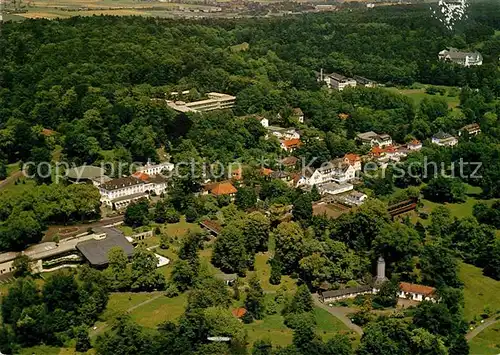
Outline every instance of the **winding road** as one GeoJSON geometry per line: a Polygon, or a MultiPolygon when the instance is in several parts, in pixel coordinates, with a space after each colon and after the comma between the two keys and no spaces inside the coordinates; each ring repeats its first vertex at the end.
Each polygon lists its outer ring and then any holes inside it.
{"type": "Polygon", "coordinates": [[[493,319],[489,319],[480,325],[470,332],[465,335],[467,336],[465,336],[468,342],[469,342],[480,333],[484,330],[492,325],[497,323],[500,322],[500,319],[496,319],[492,318],[493,319]]]}

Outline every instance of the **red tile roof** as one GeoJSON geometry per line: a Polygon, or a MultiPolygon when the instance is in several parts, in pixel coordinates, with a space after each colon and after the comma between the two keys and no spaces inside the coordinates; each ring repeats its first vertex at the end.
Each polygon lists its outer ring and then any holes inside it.
{"type": "Polygon", "coordinates": [[[301,144],[301,143],[300,139],[296,139],[282,140],[281,142],[285,147],[289,149],[292,148],[296,148],[300,146],[301,144]]]}
{"type": "Polygon", "coordinates": [[[281,160],[281,163],[286,166],[294,166],[297,162],[299,160],[298,158],[293,156],[288,156],[290,157],[286,157],[281,160]]]}
{"type": "Polygon", "coordinates": [[[415,139],[414,139],[408,144],[413,145],[420,145],[421,143],[419,140],[415,139]]]}
{"type": "Polygon", "coordinates": [[[273,173],[273,170],[268,168],[264,168],[263,166],[260,171],[262,175],[267,176],[268,176],[273,173]]]}
{"type": "Polygon", "coordinates": [[[237,308],[233,310],[232,309],[232,313],[235,317],[239,318],[243,317],[247,312],[248,311],[244,308],[237,308]]]}
{"type": "Polygon", "coordinates": [[[353,153],[349,153],[344,156],[345,161],[346,159],[350,165],[354,165],[356,162],[360,162],[361,161],[361,157],[358,155],[353,153]]]}
{"type": "Polygon", "coordinates": [[[147,174],[143,172],[136,172],[132,175],[136,178],[142,181],[147,182],[149,180],[150,176],[147,174]]]}
{"type": "Polygon", "coordinates": [[[221,182],[223,183],[218,183],[213,186],[210,190],[210,193],[217,196],[224,195],[228,195],[233,194],[237,192],[237,190],[231,183],[227,182],[221,182]]]}
{"type": "Polygon", "coordinates": [[[47,136],[52,136],[56,134],[57,132],[53,130],[49,129],[43,128],[41,132],[42,135],[47,136]]]}
{"type": "Polygon", "coordinates": [[[379,156],[383,154],[396,152],[396,148],[394,146],[390,145],[382,148],[378,146],[374,146],[371,150],[371,154],[374,156],[379,156]]]}
{"type": "Polygon", "coordinates": [[[433,287],[426,286],[417,284],[413,284],[404,282],[400,282],[400,290],[404,292],[419,294],[426,296],[429,296],[435,293],[436,289],[433,287]]]}

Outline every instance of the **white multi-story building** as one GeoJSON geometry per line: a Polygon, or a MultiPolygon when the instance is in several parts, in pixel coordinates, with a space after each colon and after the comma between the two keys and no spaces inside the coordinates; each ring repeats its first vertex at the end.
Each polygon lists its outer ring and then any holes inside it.
{"type": "Polygon", "coordinates": [[[455,48],[449,48],[439,52],[438,56],[439,60],[451,62],[467,67],[474,66],[481,66],[483,63],[483,56],[478,52],[462,52],[455,48]]]}
{"type": "Polygon", "coordinates": [[[267,135],[268,137],[270,133],[276,137],[281,140],[285,140],[300,139],[300,135],[296,130],[295,128],[285,128],[274,126],[269,126],[267,127],[269,134],[267,135]]]}
{"type": "Polygon", "coordinates": [[[342,91],[347,87],[356,87],[357,83],[355,79],[346,77],[340,74],[334,73],[325,76],[323,80],[326,84],[328,88],[335,89],[341,91],[342,91]]]}
{"type": "Polygon", "coordinates": [[[101,202],[109,207],[119,209],[127,206],[132,202],[141,198],[146,198],[149,196],[147,192],[148,185],[140,179],[130,175],[129,177],[114,179],[100,185],[99,187],[99,191],[101,195],[101,202]]]}
{"type": "Polygon", "coordinates": [[[310,168],[305,170],[303,174],[299,179],[297,184],[298,186],[303,185],[311,187],[314,185],[321,185],[333,182],[340,184],[342,184],[354,179],[356,176],[356,170],[353,165],[344,163],[342,159],[338,159],[324,164],[320,167],[315,169],[310,168]]]}
{"type": "Polygon", "coordinates": [[[231,95],[220,93],[212,92],[207,94],[208,99],[197,101],[187,103],[183,101],[175,101],[167,100],[167,105],[173,109],[180,112],[201,112],[217,110],[228,109],[233,107],[236,101],[236,97],[231,95]]]}
{"type": "Polygon", "coordinates": [[[144,173],[148,175],[155,175],[160,174],[165,171],[169,172],[173,170],[175,166],[174,165],[173,163],[168,162],[164,162],[157,164],[148,162],[146,165],[138,167],[136,171],[144,173]]]}

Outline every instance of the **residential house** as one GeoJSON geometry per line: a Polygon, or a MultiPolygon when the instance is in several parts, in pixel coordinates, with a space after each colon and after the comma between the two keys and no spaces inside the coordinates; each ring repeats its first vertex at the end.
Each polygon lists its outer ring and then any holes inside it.
{"type": "Polygon", "coordinates": [[[358,86],[359,86],[370,88],[378,86],[376,85],[378,84],[374,81],[361,76],[355,75],[354,74],[353,78],[356,82],[358,86]]]}
{"type": "Polygon", "coordinates": [[[296,130],[295,128],[285,128],[274,126],[268,126],[268,132],[273,135],[279,139],[285,140],[296,139],[300,139],[300,135],[296,130]]]}
{"type": "Polygon", "coordinates": [[[300,160],[297,157],[293,156],[289,156],[284,158],[279,162],[284,166],[287,167],[294,167],[298,164],[296,163],[300,160]]]}
{"type": "Polygon", "coordinates": [[[422,142],[416,139],[414,139],[408,143],[407,144],[407,149],[410,151],[418,151],[422,149],[422,142]]]}
{"type": "Polygon", "coordinates": [[[345,155],[343,159],[344,163],[351,165],[354,167],[355,171],[360,171],[362,170],[361,161],[361,157],[357,154],[351,153],[349,153],[345,155]]]}
{"type": "Polygon", "coordinates": [[[303,111],[299,108],[295,108],[294,107],[292,116],[297,119],[300,123],[304,123],[304,115],[303,111]]]}
{"type": "Polygon", "coordinates": [[[459,136],[461,136],[463,132],[465,132],[470,136],[475,136],[481,133],[481,129],[479,125],[480,124],[474,123],[465,126],[461,128],[459,132],[459,136]]]}
{"type": "Polygon", "coordinates": [[[237,191],[237,190],[230,182],[226,181],[225,182],[221,182],[213,183],[205,185],[205,194],[209,193],[215,196],[227,196],[234,197],[237,191]]]}
{"type": "Polygon", "coordinates": [[[356,171],[353,165],[344,163],[342,159],[337,159],[330,162],[325,163],[320,167],[315,169],[311,168],[306,168],[298,181],[297,185],[302,185],[311,187],[315,185],[319,186],[326,183],[335,182],[341,184],[350,181],[356,177],[356,171]]]}
{"type": "Polygon", "coordinates": [[[274,171],[268,176],[272,179],[278,179],[288,184],[288,185],[292,185],[293,184],[293,180],[291,174],[285,171],[274,171]]]}
{"type": "Polygon", "coordinates": [[[436,288],[432,287],[404,282],[400,282],[400,291],[398,295],[399,298],[409,299],[411,300],[420,302],[425,300],[435,302],[436,296],[436,288]]]}
{"type": "Polygon", "coordinates": [[[357,191],[353,191],[347,195],[343,197],[343,202],[351,206],[361,206],[368,198],[369,197],[365,194],[357,191]]]}
{"type": "Polygon", "coordinates": [[[464,52],[459,50],[455,48],[447,48],[447,49],[440,51],[438,55],[439,60],[443,61],[452,62],[459,65],[467,67],[474,66],[481,66],[483,63],[483,56],[478,52],[464,52]]]}
{"type": "Polygon", "coordinates": [[[354,87],[358,84],[357,83],[353,78],[349,78],[343,75],[335,73],[333,73],[325,76],[323,80],[326,84],[328,88],[337,90],[342,91],[347,87],[354,87]]]}
{"type": "Polygon", "coordinates": [[[445,146],[452,147],[458,144],[458,139],[455,137],[447,133],[445,133],[441,131],[432,137],[432,143],[437,145],[440,146],[445,146]]]}
{"type": "Polygon", "coordinates": [[[387,134],[378,134],[372,131],[368,131],[370,132],[361,133],[357,135],[357,140],[358,140],[363,144],[368,144],[372,146],[378,146],[382,147],[390,145],[394,144],[393,143],[391,136],[387,134]]]}
{"type": "Polygon", "coordinates": [[[292,152],[301,146],[302,143],[301,143],[300,139],[294,138],[296,139],[292,139],[282,140],[280,141],[281,147],[281,148],[287,152],[292,152]]]}

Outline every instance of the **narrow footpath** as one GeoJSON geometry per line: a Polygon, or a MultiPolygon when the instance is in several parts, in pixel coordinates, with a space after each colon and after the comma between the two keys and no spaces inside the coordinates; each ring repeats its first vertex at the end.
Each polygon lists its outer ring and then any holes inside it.
{"type": "Polygon", "coordinates": [[[351,312],[353,311],[344,307],[331,307],[327,305],[320,301],[318,293],[312,295],[315,305],[327,311],[331,314],[337,318],[343,323],[350,329],[360,335],[363,335],[363,331],[361,327],[360,327],[355,324],[348,318],[347,313],[351,312]]]}

